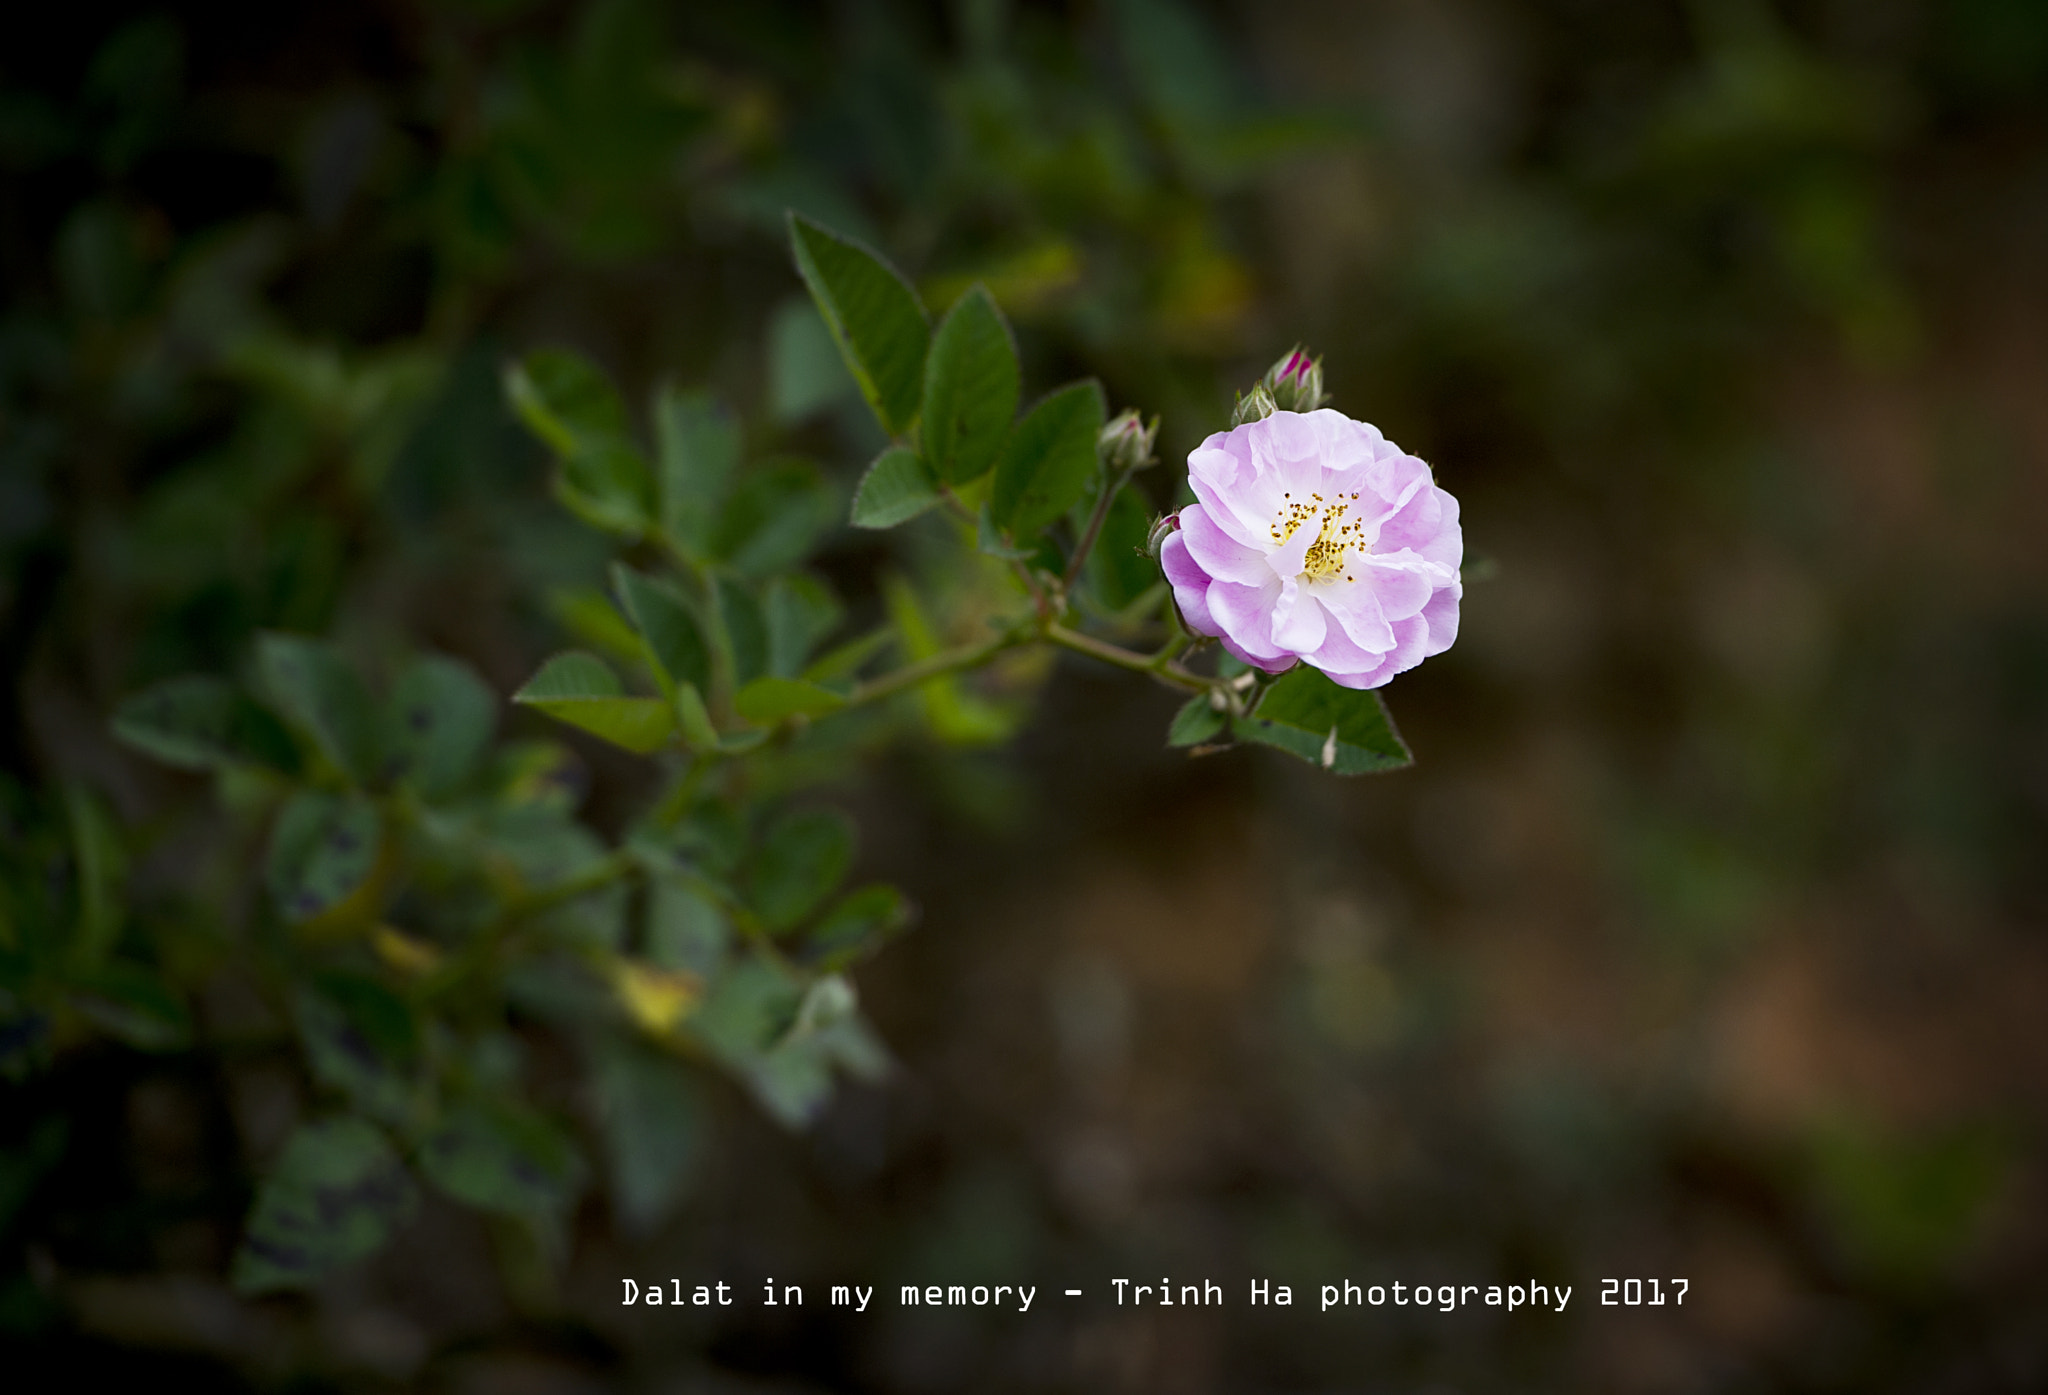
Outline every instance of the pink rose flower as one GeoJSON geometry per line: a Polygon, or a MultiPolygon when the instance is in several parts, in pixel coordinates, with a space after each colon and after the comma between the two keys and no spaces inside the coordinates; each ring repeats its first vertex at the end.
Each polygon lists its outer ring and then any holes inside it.
{"type": "Polygon", "coordinates": [[[1189,629],[1216,638],[1240,661],[1276,673],[1304,660],[1347,688],[1372,689],[1453,644],[1458,628],[1462,542],[1457,499],[1435,485],[1429,466],[1390,443],[1372,426],[1327,409],[1305,413],[1282,411],[1211,436],[1189,456],[1189,477],[1197,502],[1181,510],[1159,556],[1189,629]]]}

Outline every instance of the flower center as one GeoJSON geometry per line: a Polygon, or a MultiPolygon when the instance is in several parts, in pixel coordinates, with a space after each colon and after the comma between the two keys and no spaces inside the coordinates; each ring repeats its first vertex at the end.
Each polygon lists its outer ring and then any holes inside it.
{"type": "Polygon", "coordinates": [[[1349,503],[1360,498],[1356,492],[1327,502],[1320,493],[1311,493],[1305,501],[1294,501],[1289,492],[1268,531],[1276,546],[1284,546],[1300,527],[1315,526],[1317,533],[1305,556],[1302,577],[1311,582],[1355,579],[1347,571],[1350,550],[1355,546],[1363,548],[1362,523],[1348,519],[1349,503]]]}

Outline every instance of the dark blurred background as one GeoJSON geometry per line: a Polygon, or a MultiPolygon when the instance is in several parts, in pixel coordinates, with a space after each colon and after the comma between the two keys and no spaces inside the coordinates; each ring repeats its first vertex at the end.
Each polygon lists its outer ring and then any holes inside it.
{"type": "MultiPolygon", "coordinates": [[[[304,1081],[273,1063],[96,1048],[0,1098],[0,1329],[26,1384],[191,1375],[215,1388],[477,1391],[2033,1391],[2048,1388],[2048,944],[2048,6],[2037,0],[1374,0],[1259,6],[1176,0],[802,4],[388,0],[296,6],[14,5],[0,29],[0,763],[14,792],[86,786],[151,843],[137,894],[189,894],[203,797],[112,744],[105,716],[119,697],[165,674],[232,668],[259,627],[459,653],[509,692],[562,637],[559,589],[600,579],[607,545],[560,512],[498,395],[506,355],[556,341],[594,353],[637,394],[663,374],[713,386],[741,409],[752,448],[808,451],[850,484],[876,444],[786,261],[780,219],[791,206],[886,249],[937,305],[982,278],[1012,316],[1034,388],[1085,372],[1165,418],[1159,504],[1239,388],[1297,339],[1325,354],[1335,403],[1429,460],[1464,506],[1470,580],[1461,642],[1387,690],[1417,768],[1344,783],[1265,751],[1189,760],[1160,746],[1174,696],[1069,660],[1012,750],[899,749],[844,796],[863,820],[862,865],[918,898],[922,925],[860,976],[899,1069],[790,1135],[726,1087],[684,1210],[655,1238],[627,1239],[593,1197],[560,1276],[512,1282],[469,1216],[433,1203],[395,1248],[304,1299],[240,1300],[222,1281],[251,1166],[304,1106],[304,1081]],[[1320,1283],[1572,1283],[1566,1314],[1313,1309],[1320,1283]],[[807,1284],[806,1307],[698,1314],[618,1306],[620,1276],[807,1284]],[[1037,1282],[1032,1316],[897,1310],[898,1282],[1037,1282]],[[1223,1309],[1113,1309],[1114,1276],[1223,1283],[1223,1309]],[[1601,1277],[1689,1278],[1684,1307],[1600,1308],[1601,1277]],[[39,1165],[32,1119],[56,1097],[72,1119],[63,1168],[39,1165]],[[1249,1277],[1293,1283],[1292,1313],[1244,1306],[1249,1277]],[[831,1282],[882,1286],[865,1317],[822,1305],[831,1282]]],[[[615,829],[649,792],[634,765],[593,752],[592,820],[615,829]]],[[[858,608],[888,552],[846,532],[823,563],[858,608]]]]}

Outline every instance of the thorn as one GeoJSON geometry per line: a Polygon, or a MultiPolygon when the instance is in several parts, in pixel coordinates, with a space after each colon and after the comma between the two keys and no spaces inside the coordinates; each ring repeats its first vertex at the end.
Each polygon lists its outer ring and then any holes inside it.
{"type": "Polygon", "coordinates": [[[1322,749],[1320,763],[1323,769],[1328,770],[1333,768],[1337,752],[1338,736],[1338,726],[1332,725],[1322,749]]]}

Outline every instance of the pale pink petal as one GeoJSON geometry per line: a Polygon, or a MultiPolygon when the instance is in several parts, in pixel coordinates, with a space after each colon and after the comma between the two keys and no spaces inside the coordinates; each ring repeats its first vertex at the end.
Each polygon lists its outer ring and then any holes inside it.
{"type": "Polygon", "coordinates": [[[1462,536],[1459,524],[1459,504],[1453,495],[1433,485],[1417,492],[1401,510],[1382,525],[1375,547],[1382,551],[1410,550],[1454,573],[1462,562],[1462,536]]]}
{"type": "Polygon", "coordinates": [[[1287,653],[1271,643],[1271,617],[1282,590],[1282,583],[1276,576],[1264,587],[1250,587],[1224,581],[1212,581],[1206,596],[1209,612],[1222,633],[1262,660],[1277,659],[1287,653]]]}
{"type": "Polygon", "coordinates": [[[1198,504],[1181,510],[1179,533],[1190,555],[1209,575],[1247,585],[1261,585],[1274,574],[1263,549],[1244,546],[1215,524],[1204,506],[1198,504]]]}
{"type": "Polygon", "coordinates": [[[1379,530],[1420,492],[1433,486],[1429,466],[1415,457],[1398,453],[1378,460],[1364,470],[1356,473],[1363,496],[1358,507],[1360,520],[1368,524],[1368,536],[1376,540],[1379,530]]]}
{"type": "Polygon", "coordinates": [[[1395,642],[1391,627],[1382,610],[1376,593],[1365,580],[1354,583],[1321,587],[1325,607],[1351,642],[1364,651],[1377,654],[1391,649],[1395,642]]]}
{"type": "Polygon", "coordinates": [[[1293,655],[1284,655],[1268,658],[1261,658],[1252,654],[1226,636],[1220,640],[1221,647],[1239,661],[1270,673],[1284,672],[1295,666],[1299,659],[1293,655]]]}
{"type": "MultiPolygon", "coordinates": [[[[1211,617],[1206,598],[1211,579],[1189,555],[1180,531],[1168,535],[1161,548],[1160,558],[1165,575],[1174,592],[1175,601],[1188,628],[1194,633],[1216,637],[1224,633],[1211,617]]],[[[1184,522],[1193,510],[1185,509],[1180,513],[1184,522]]]]}
{"type": "Polygon", "coordinates": [[[1323,607],[1307,589],[1291,578],[1283,583],[1281,596],[1273,611],[1272,638],[1274,647],[1280,651],[1306,655],[1322,644],[1327,623],[1323,607]]]}
{"type": "Polygon", "coordinates": [[[1357,559],[1359,567],[1352,572],[1364,583],[1369,584],[1379,602],[1382,616],[1389,622],[1403,620],[1419,612],[1432,596],[1436,568],[1409,553],[1394,557],[1370,555],[1357,559]]]}
{"type": "Polygon", "coordinates": [[[1455,641],[1459,626],[1462,583],[1455,583],[1451,586],[1438,589],[1420,613],[1428,626],[1428,638],[1424,648],[1424,656],[1429,657],[1447,650],[1455,641]]]}
{"type": "MultiPolygon", "coordinates": [[[[1387,649],[1367,649],[1355,642],[1338,623],[1327,624],[1322,642],[1312,650],[1304,653],[1308,661],[1327,672],[1367,672],[1376,669],[1384,660],[1387,649]]],[[[1390,627],[1387,633],[1390,649],[1392,642],[1392,632],[1390,627]]]]}
{"type": "Polygon", "coordinates": [[[1211,522],[1238,544],[1264,552],[1275,546],[1269,532],[1277,508],[1267,508],[1256,502],[1268,492],[1278,499],[1281,491],[1276,487],[1268,491],[1264,485],[1255,481],[1235,489],[1227,489],[1191,472],[1189,478],[1190,486],[1211,522]]]}
{"type": "Polygon", "coordinates": [[[1330,673],[1332,680],[1342,686],[1358,689],[1369,689],[1381,686],[1398,674],[1418,664],[1425,657],[1424,645],[1427,635],[1427,625],[1421,616],[1417,615],[1394,625],[1397,643],[1374,668],[1360,672],[1330,673]]]}

